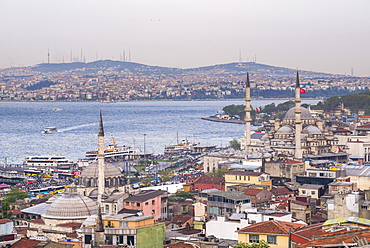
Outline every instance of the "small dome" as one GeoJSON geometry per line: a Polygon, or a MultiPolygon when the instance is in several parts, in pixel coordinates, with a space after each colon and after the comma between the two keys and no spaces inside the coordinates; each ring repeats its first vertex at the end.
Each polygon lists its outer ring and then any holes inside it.
{"type": "Polygon", "coordinates": [[[88,197],[77,194],[67,194],[58,198],[53,202],[52,202],[50,206],[47,210],[43,217],[47,218],[56,219],[82,219],[87,217],[98,213],[98,207],[96,203],[88,197]]]}
{"type": "MultiPolygon", "coordinates": [[[[84,168],[82,172],[80,177],[98,178],[98,163],[94,162],[96,163],[93,163],[84,168]]],[[[120,169],[110,163],[105,163],[104,166],[104,174],[106,178],[109,177],[113,177],[122,176],[120,169]]]]}
{"type": "Polygon", "coordinates": [[[310,126],[306,127],[303,131],[303,133],[308,133],[306,134],[313,135],[322,134],[322,132],[318,127],[314,126],[310,126]]]}
{"type": "MultiPolygon", "coordinates": [[[[312,116],[312,115],[309,110],[303,107],[300,107],[301,111],[301,118],[302,120],[315,119],[312,116]]],[[[287,111],[285,116],[284,119],[287,120],[291,120],[296,118],[295,116],[295,112],[294,112],[296,108],[294,107],[292,108],[291,108],[287,111]]]]}
{"type": "Polygon", "coordinates": [[[282,126],[284,127],[279,128],[276,133],[277,134],[293,134],[293,129],[291,127],[287,126],[282,126]]]}

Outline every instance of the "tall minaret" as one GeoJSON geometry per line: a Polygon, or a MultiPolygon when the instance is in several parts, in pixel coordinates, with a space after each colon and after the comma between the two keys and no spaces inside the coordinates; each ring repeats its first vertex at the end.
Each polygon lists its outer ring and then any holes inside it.
{"type": "Polygon", "coordinates": [[[298,159],[302,159],[301,139],[302,124],[301,117],[301,109],[300,102],[301,104],[300,91],[300,86],[298,70],[297,69],[297,74],[295,92],[295,99],[294,97],[295,105],[295,158],[298,159]]]}
{"type": "Polygon", "coordinates": [[[98,204],[101,208],[102,204],[102,197],[104,193],[105,182],[104,167],[105,154],[104,153],[104,133],[102,116],[102,112],[100,110],[100,120],[98,134],[98,156],[97,154],[98,162],[98,204]]]}
{"type": "Polygon", "coordinates": [[[251,111],[252,111],[250,103],[251,102],[250,89],[249,73],[247,72],[246,91],[246,95],[245,99],[246,105],[245,109],[246,113],[245,119],[244,119],[246,123],[245,140],[245,143],[243,147],[242,148],[244,151],[251,143],[251,120],[252,122],[251,115],[251,111]]]}

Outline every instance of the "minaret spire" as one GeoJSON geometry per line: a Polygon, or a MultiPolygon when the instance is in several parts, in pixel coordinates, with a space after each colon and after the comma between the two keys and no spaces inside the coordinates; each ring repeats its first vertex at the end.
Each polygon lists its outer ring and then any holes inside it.
{"type": "Polygon", "coordinates": [[[244,119],[246,123],[246,128],[244,138],[244,142],[241,142],[241,149],[244,150],[251,144],[251,120],[252,122],[251,116],[251,112],[252,110],[250,102],[251,102],[250,89],[249,73],[247,71],[246,88],[246,95],[245,99],[246,105],[245,109],[246,113],[245,119],[244,119]]]}
{"type": "Polygon", "coordinates": [[[104,132],[102,116],[102,111],[100,111],[100,119],[98,133],[98,156],[97,154],[98,162],[98,204],[100,208],[102,205],[102,197],[105,191],[105,177],[104,170],[105,164],[104,166],[105,161],[104,144],[104,132]]]}
{"type": "Polygon", "coordinates": [[[294,98],[295,104],[295,158],[298,159],[302,159],[301,139],[302,124],[301,117],[301,109],[300,102],[301,104],[300,91],[300,86],[298,68],[297,70],[296,82],[295,93],[295,100],[294,98]]]}

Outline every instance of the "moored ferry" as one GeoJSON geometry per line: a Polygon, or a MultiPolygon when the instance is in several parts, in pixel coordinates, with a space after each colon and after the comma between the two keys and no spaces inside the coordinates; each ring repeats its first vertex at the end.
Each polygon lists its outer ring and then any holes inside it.
{"type": "Polygon", "coordinates": [[[27,156],[25,159],[23,164],[25,168],[29,168],[31,167],[45,169],[70,169],[76,166],[76,163],[68,161],[65,157],[66,156],[54,155],[46,155],[44,156],[27,156]]]}
{"type": "MultiPolygon", "coordinates": [[[[112,159],[121,158],[126,158],[131,156],[138,155],[138,152],[133,149],[129,146],[118,146],[116,142],[115,141],[114,137],[111,137],[111,142],[108,146],[106,150],[104,151],[105,155],[105,158],[114,158],[112,159]]],[[[86,152],[86,159],[91,160],[95,160],[97,157],[98,152],[99,151],[96,150],[92,151],[86,152]]]]}

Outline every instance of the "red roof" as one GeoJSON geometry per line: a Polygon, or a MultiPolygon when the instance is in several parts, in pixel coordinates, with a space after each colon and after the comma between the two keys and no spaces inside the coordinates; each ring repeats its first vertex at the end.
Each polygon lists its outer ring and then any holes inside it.
{"type": "MultiPolygon", "coordinates": [[[[308,241],[312,240],[312,238],[316,237],[320,237],[324,232],[325,234],[325,229],[322,229],[322,223],[318,223],[318,224],[309,225],[301,228],[291,233],[294,235],[298,235],[297,236],[308,241]]],[[[299,242],[302,243],[302,242],[303,241],[299,242]]]]}
{"type": "Polygon", "coordinates": [[[66,223],[60,224],[57,226],[68,227],[79,227],[83,224],[82,223],[78,223],[70,222],[71,223],[66,223]]]}
{"type": "Polygon", "coordinates": [[[13,222],[11,220],[7,219],[0,219],[0,224],[4,224],[9,222],[13,222]]]}
{"type": "Polygon", "coordinates": [[[202,176],[194,183],[207,184],[224,184],[225,180],[224,177],[214,177],[206,176],[202,176]]]}
{"type": "Polygon", "coordinates": [[[68,233],[66,236],[68,237],[77,238],[78,236],[76,232],[71,232],[73,233],[68,233]]]}
{"type": "Polygon", "coordinates": [[[193,218],[192,216],[188,215],[177,215],[179,216],[175,216],[171,222],[171,223],[178,224],[183,224],[187,222],[188,221],[193,218]]]}
{"type": "Polygon", "coordinates": [[[305,226],[304,224],[300,224],[282,221],[272,220],[271,221],[267,221],[254,224],[251,225],[243,228],[237,231],[237,232],[242,233],[248,233],[267,234],[288,235],[289,235],[289,233],[301,227],[305,226]]]}
{"type": "Polygon", "coordinates": [[[254,195],[254,196],[261,192],[263,190],[261,189],[254,189],[248,188],[242,191],[245,195],[254,195]]]}
{"type": "Polygon", "coordinates": [[[41,224],[45,224],[43,220],[41,219],[36,219],[29,222],[41,224]]]}
{"type": "Polygon", "coordinates": [[[277,188],[275,189],[274,189],[276,193],[276,194],[280,195],[285,194],[292,194],[293,192],[286,188],[277,188]]]}
{"type": "Polygon", "coordinates": [[[14,243],[11,247],[14,248],[32,248],[37,247],[38,244],[44,241],[37,240],[33,240],[26,238],[24,238],[14,243]]]}
{"type": "Polygon", "coordinates": [[[298,247],[296,248],[310,247],[317,246],[330,245],[348,243],[353,243],[353,237],[357,236],[360,239],[365,239],[369,240],[370,236],[370,229],[362,229],[360,230],[354,230],[343,232],[337,232],[326,234],[322,234],[320,238],[321,239],[317,239],[306,242],[295,247],[298,247]]]}

